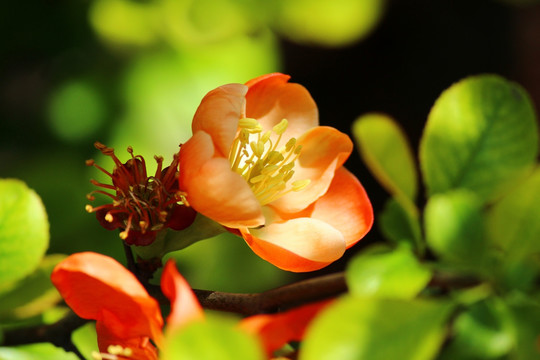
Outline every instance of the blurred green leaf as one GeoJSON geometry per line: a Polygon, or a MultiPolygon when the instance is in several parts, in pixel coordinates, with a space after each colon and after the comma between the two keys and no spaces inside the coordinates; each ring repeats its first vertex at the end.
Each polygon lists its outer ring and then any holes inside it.
{"type": "Polygon", "coordinates": [[[424,215],[426,243],[440,257],[444,260],[452,263],[475,267],[482,266],[490,250],[486,246],[484,231],[484,224],[480,202],[474,194],[464,190],[460,190],[444,194],[438,194],[430,197],[426,206],[424,215]]]}
{"type": "Polygon", "coordinates": [[[442,93],[431,110],[420,145],[421,168],[428,191],[431,195],[459,188],[465,188],[473,191],[483,200],[491,200],[498,195],[518,176],[532,166],[538,153],[538,140],[536,120],[534,110],[528,95],[520,86],[495,75],[482,75],[467,78],[453,85],[442,93]]]}
{"type": "Polygon", "coordinates": [[[38,343],[34,344],[15,347],[0,347],[0,359],[5,360],[80,360],[74,353],[68,352],[49,343],[38,343]]]}
{"type": "Polygon", "coordinates": [[[63,140],[75,142],[84,140],[88,140],[94,136],[96,132],[105,120],[106,112],[106,108],[104,100],[100,94],[98,89],[88,81],[80,79],[78,80],[72,80],[64,84],[51,95],[48,112],[51,129],[57,136],[63,140]]]}
{"type": "Polygon", "coordinates": [[[510,325],[510,321],[508,310],[503,302],[496,298],[491,298],[484,301],[474,304],[466,311],[460,314],[454,322],[453,331],[455,335],[450,344],[445,350],[441,357],[446,360],[457,359],[488,359],[499,358],[509,352],[514,344],[513,334],[510,325]]]}
{"type": "Polygon", "coordinates": [[[418,300],[361,298],[349,296],[343,298],[331,306],[315,319],[308,331],[300,350],[300,360],[350,360],[362,359],[377,360],[399,359],[404,360],[413,360],[432,359],[438,351],[444,339],[446,330],[445,323],[453,307],[447,303],[418,300]]]}
{"type": "Polygon", "coordinates": [[[373,174],[389,193],[398,198],[404,196],[410,201],[414,201],[417,194],[417,176],[415,163],[411,148],[404,132],[393,119],[388,116],[383,114],[372,113],[361,116],[353,123],[352,131],[361,154],[364,161],[373,174]]]}
{"type": "Polygon", "coordinates": [[[94,322],[89,322],[74,331],[71,336],[72,341],[82,355],[88,360],[94,360],[94,357],[92,357],[92,352],[97,351],[98,347],[96,330],[94,322]]]}
{"type": "Polygon", "coordinates": [[[385,246],[374,246],[356,256],[349,262],[346,273],[346,279],[349,290],[353,295],[364,296],[372,296],[380,298],[393,298],[412,299],[427,285],[431,278],[431,273],[429,269],[419,262],[408,246],[404,245],[392,250],[385,246]]]}
{"type": "Polygon", "coordinates": [[[18,320],[32,317],[41,313],[61,300],[61,297],[50,281],[50,276],[55,265],[66,257],[62,255],[47,255],[42,261],[38,267],[33,273],[16,283],[15,287],[9,291],[0,295],[0,303],[2,306],[0,309],[0,322],[18,320]]]}
{"type": "Polygon", "coordinates": [[[264,359],[262,348],[255,338],[240,330],[234,322],[218,318],[212,318],[202,322],[194,322],[168,336],[166,344],[160,356],[160,360],[197,360],[202,359],[223,360],[250,359],[248,360],[264,359]]]}
{"type": "Polygon", "coordinates": [[[515,346],[511,354],[511,359],[520,360],[534,360],[540,358],[539,338],[540,334],[540,304],[536,301],[532,301],[528,299],[523,299],[517,301],[513,300],[509,301],[509,312],[512,323],[513,331],[515,338],[515,346]]]}
{"type": "Polygon", "coordinates": [[[516,183],[514,189],[492,207],[488,213],[487,220],[487,229],[491,240],[508,255],[513,259],[518,259],[531,254],[540,252],[540,220],[540,168],[537,168],[532,175],[522,182],[516,183]]]}
{"type": "Polygon", "coordinates": [[[0,179],[0,259],[0,292],[4,291],[14,283],[33,272],[40,262],[49,244],[49,225],[46,212],[40,197],[21,181],[13,179],[0,179]]]}
{"type": "Polygon", "coordinates": [[[386,1],[382,0],[279,0],[275,2],[276,11],[274,15],[273,25],[282,35],[300,43],[314,44],[326,46],[343,46],[359,40],[367,36],[372,29],[377,25],[384,11],[386,1]]]}
{"type": "Polygon", "coordinates": [[[404,209],[402,206],[396,199],[392,198],[387,201],[383,210],[378,217],[378,223],[384,236],[390,241],[397,243],[408,243],[412,246],[417,249],[419,253],[423,253],[425,246],[421,237],[421,231],[418,217],[414,217],[404,209]]]}

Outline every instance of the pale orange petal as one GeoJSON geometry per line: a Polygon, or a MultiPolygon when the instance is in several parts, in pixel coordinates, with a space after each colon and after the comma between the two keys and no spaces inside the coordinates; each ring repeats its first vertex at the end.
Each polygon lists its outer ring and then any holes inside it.
{"type": "Polygon", "coordinates": [[[329,224],[340,231],[344,237],[348,248],[353,245],[366,235],[373,223],[373,210],[369,199],[363,187],[356,177],[342,166],[336,172],[333,180],[326,194],[315,202],[313,211],[311,215],[312,218],[319,219],[329,224]]]}
{"type": "Polygon", "coordinates": [[[171,332],[190,322],[204,318],[204,312],[190,286],[178,271],[173,260],[169,260],[165,265],[161,279],[161,286],[163,293],[171,302],[171,310],[167,320],[167,331],[171,332]]]}
{"type": "Polygon", "coordinates": [[[326,193],[334,176],[335,171],[344,163],[352,151],[353,145],[348,135],[330,127],[317,127],[310,130],[299,139],[298,144],[303,146],[299,157],[294,168],[295,173],[291,180],[291,183],[297,180],[310,179],[310,184],[303,190],[296,192],[290,192],[273,202],[271,204],[282,212],[295,213],[301,211],[326,193]]]}
{"type": "Polygon", "coordinates": [[[333,300],[326,300],[305,305],[277,314],[264,314],[251,316],[242,320],[239,325],[241,329],[259,337],[268,356],[270,357],[274,351],[281,349],[284,345],[292,341],[299,341],[303,340],[306,329],[316,315],[323,309],[330,304],[333,300]]]}
{"type": "Polygon", "coordinates": [[[269,130],[283,119],[287,119],[290,124],[283,136],[286,142],[291,137],[297,138],[309,129],[318,125],[318,109],[313,99],[307,90],[301,85],[294,83],[288,83],[289,76],[284,74],[274,73],[257,78],[247,83],[249,89],[246,95],[246,113],[247,117],[254,118],[258,120],[265,130],[269,130]]]}
{"type": "Polygon", "coordinates": [[[211,91],[204,97],[195,114],[192,125],[192,129],[194,134],[198,131],[204,131],[210,135],[218,152],[221,156],[227,157],[238,127],[238,122],[244,111],[245,97],[247,86],[240,84],[227,84],[211,91]]]}
{"type": "Polygon", "coordinates": [[[159,306],[155,299],[150,296],[132,273],[115,260],[104,255],[90,252],[74,253],[56,266],[52,274],[51,279],[68,305],[78,315],[83,318],[96,320],[105,324],[109,332],[118,338],[125,339],[141,337],[150,337],[159,344],[161,340],[161,330],[163,323],[159,306]]]}
{"type": "Polygon", "coordinates": [[[282,269],[296,272],[311,271],[319,269],[340,258],[344,253],[346,246],[343,236],[338,230],[320,220],[307,218],[297,218],[281,223],[276,223],[257,229],[240,229],[243,237],[252,250],[263,259],[282,269]]]}
{"type": "Polygon", "coordinates": [[[189,203],[196,211],[225,226],[234,228],[243,226],[252,227],[264,224],[264,217],[262,213],[260,204],[244,179],[239,175],[231,170],[228,159],[221,157],[211,157],[213,150],[213,144],[210,136],[202,131],[198,131],[182,146],[179,159],[180,163],[180,171],[179,180],[181,189],[187,192],[187,199],[189,203]]]}

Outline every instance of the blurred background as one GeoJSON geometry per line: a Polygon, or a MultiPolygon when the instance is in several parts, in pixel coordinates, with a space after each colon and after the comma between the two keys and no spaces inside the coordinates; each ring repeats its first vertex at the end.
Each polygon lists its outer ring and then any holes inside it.
{"type": "MultiPolygon", "coordinates": [[[[520,83],[532,96],[537,108],[540,103],[540,6],[538,1],[482,0],[57,0],[1,1],[0,7],[0,177],[22,179],[42,197],[48,212],[51,228],[50,253],[68,253],[87,250],[98,251],[123,260],[123,248],[117,232],[102,229],[93,215],[85,213],[86,194],[93,190],[89,178],[103,179],[96,169],[85,167],[85,159],[93,158],[106,169],[112,169],[112,161],[97,153],[92,144],[97,140],[115,148],[122,162],[130,156],[125,150],[129,144],[153,166],[153,154],[164,155],[166,163],[191,134],[190,125],[194,111],[206,92],[228,82],[243,82],[262,74],[278,71],[292,75],[291,81],[305,85],[319,106],[321,124],[333,126],[349,134],[352,121],[366,112],[377,111],[392,115],[405,129],[415,150],[428,114],[439,93],[461,78],[480,73],[496,73],[520,83]]],[[[305,276],[283,272],[256,257],[240,238],[227,235],[198,243],[176,254],[180,269],[194,287],[227,291],[262,291],[305,276]]],[[[387,197],[362,164],[356,151],[346,164],[363,183],[378,213],[387,197]]],[[[342,270],[351,255],[381,238],[376,226],[369,235],[332,266],[307,276],[342,270]]],[[[96,204],[106,201],[98,198],[96,204]]]]}

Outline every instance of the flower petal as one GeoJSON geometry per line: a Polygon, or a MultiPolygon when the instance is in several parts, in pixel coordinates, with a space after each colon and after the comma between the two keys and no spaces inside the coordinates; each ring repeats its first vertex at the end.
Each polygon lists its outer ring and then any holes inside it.
{"type": "Polygon", "coordinates": [[[298,180],[311,179],[310,184],[303,190],[296,192],[289,192],[271,204],[282,212],[295,213],[301,211],[326,193],[334,176],[335,171],[344,163],[352,151],[353,145],[348,135],[330,127],[316,127],[307,132],[298,140],[298,144],[302,146],[302,150],[294,168],[295,173],[290,183],[298,180]]]}
{"type": "Polygon", "coordinates": [[[240,328],[259,337],[268,356],[271,357],[273,352],[280,349],[289,342],[294,341],[300,341],[303,339],[306,329],[316,315],[334,300],[325,300],[306,305],[281,313],[271,315],[267,314],[255,315],[241,320],[240,324],[240,328]]]}
{"type": "Polygon", "coordinates": [[[341,167],[336,172],[332,182],[327,192],[315,202],[313,211],[310,217],[324,221],[340,231],[344,237],[348,248],[364,237],[371,228],[374,219],[373,214],[373,210],[369,199],[364,189],[359,181],[353,174],[343,167],[341,167]]]}
{"type": "Polygon", "coordinates": [[[264,224],[264,217],[262,213],[260,204],[244,179],[239,175],[231,170],[228,159],[221,157],[212,157],[213,144],[210,135],[198,130],[182,147],[180,153],[180,171],[179,180],[181,189],[187,192],[187,200],[195,210],[217,222],[225,226],[235,228],[243,226],[252,227],[264,224]]]}
{"type": "Polygon", "coordinates": [[[192,125],[192,130],[194,134],[198,131],[204,131],[210,135],[219,154],[224,157],[228,157],[229,151],[237,131],[239,118],[240,119],[244,111],[245,97],[247,86],[240,84],[229,84],[217,88],[211,91],[204,97],[195,114],[192,125]]]}
{"type": "Polygon", "coordinates": [[[246,95],[246,116],[257,119],[266,130],[270,130],[284,118],[288,120],[289,124],[287,129],[283,136],[286,140],[292,137],[298,138],[309,129],[315,127],[319,124],[317,107],[313,99],[307,90],[302,85],[287,82],[290,76],[278,73],[274,73],[251,80],[247,84],[249,89],[246,95]]]}
{"type": "Polygon", "coordinates": [[[120,339],[151,337],[159,347],[162,341],[161,329],[163,324],[159,306],[155,299],[150,296],[132,273],[115,260],[104,255],[90,252],[74,253],[56,266],[51,276],[52,281],[59,291],[66,302],[76,314],[83,318],[96,320],[104,323],[110,333],[120,339]]]}
{"type": "Polygon", "coordinates": [[[167,320],[167,331],[172,331],[192,321],[204,318],[204,312],[190,286],[178,271],[173,260],[169,260],[166,264],[161,279],[161,286],[163,293],[171,302],[171,310],[167,320]]]}
{"type": "Polygon", "coordinates": [[[100,320],[96,324],[96,332],[98,336],[98,345],[100,352],[108,354],[109,346],[121,346],[122,348],[131,350],[131,355],[128,357],[118,356],[118,359],[134,360],[138,359],[145,360],[158,360],[158,354],[157,350],[148,337],[121,339],[117,338],[114,334],[110,332],[109,327],[105,325],[100,320]]]}
{"type": "Polygon", "coordinates": [[[317,270],[340,258],[344,253],[346,246],[343,236],[338,230],[320,220],[307,218],[297,218],[280,223],[276,223],[257,229],[240,229],[242,236],[253,251],[263,259],[284,270],[299,272],[317,270]]]}

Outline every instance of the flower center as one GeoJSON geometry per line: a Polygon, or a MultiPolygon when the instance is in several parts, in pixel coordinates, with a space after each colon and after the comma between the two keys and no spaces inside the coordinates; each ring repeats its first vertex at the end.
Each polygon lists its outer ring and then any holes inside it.
{"type": "Polygon", "coordinates": [[[107,349],[107,353],[92,352],[92,358],[95,360],[116,360],[124,358],[128,358],[132,356],[133,352],[130,348],[125,348],[120,345],[109,345],[107,349]]]}
{"type": "Polygon", "coordinates": [[[103,226],[110,229],[121,228],[120,237],[130,244],[145,245],[155,239],[155,232],[159,231],[166,227],[176,227],[176,223],[171,226],[172,218],[178,207],[187,207],[184,194],[178,188],[178,157],[176,153],[171,164],[163,170],[163,158],[155,156],[158,167],[154,176],[147,175],[145,159],[141,156],[134,156],[132,147],[128,147],[128,151],[132,158],[123,164],[114,154],[114,150],[96,141],[95,147],[105,155],[111,157],[116,165],[112,174],[99,166],[92,160],[87,160],[87,165],[94,166],[111,178],[113,184],[104,184],[92,179],[93,184],[103,189],[94,191],[86,196],[91,201],[95,199],[94,194],[98,193],[110,197],[112,203],[94,207],[90,205],[85,206],[88,212],[96,212],[103,226]]]}
{"type": "Polygon", "coordinates": [[[239,174],[246,180],[259,202],[263,205],[270,203],[291,191],[300,191],[306,188],[310,183],[310,179],[300,180],[289,183],[294,174],[295,162],[300,154],[302,146],[296,144],[296,138],[290,138],[285,144],[280,146],[283,134],[288,126],[288,121],[284,119],[270,130],[263,133],[262,127],[257,120],[249,118],[243,118],[239,120],[239,132],[232,145],[229,155],[232,170],[239,174]]]}

